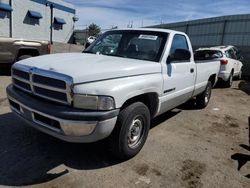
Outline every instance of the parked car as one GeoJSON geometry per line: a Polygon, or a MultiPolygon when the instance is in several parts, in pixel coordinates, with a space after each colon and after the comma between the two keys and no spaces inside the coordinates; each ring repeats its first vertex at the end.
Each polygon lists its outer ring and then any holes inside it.
{"type": "Polygon", "coordinates": [[[216,46],[218,47],[204,48],[199,48],[195,53],[195,59],[199,60],[203,60],[208,59],[210,60],[214,58],[218,58],[219,59],[221,63],[220,72],[218,77],[223,81],[225,86],[230,88],[233,82],[233,77],[238,77],[236,78],[241,79],[242,71],[242,66],[243,66],[242,62],[243,58],[237,48],[233,46],[216,46]]]}
{"type": "Polygon", "coordinates": [[[184,33],[172,30],[140,28],[142,29],[111,30],[105,33],[82,53],[56,54],[33,58],[17,62],[12,68],[12,84],[8,86],[7,93],[11,109],[19,117],[37,129],[65,141],[83,143],[93,142],[107,138],[114,154],[121,158],[125,159],[135,156],[142,148],[147,138],[150,126],[151,119],[182,104],[195,97],[198,108],[205,108],[208,104],[210,99],[212,86],[216,83],[221,62],[215,60],[194,62],[192,46],[188,36],[184,33]]]}
{"type": "Polygon", "coordinates": [[[39,41],[20,39],[10,38],[4,37],[0,37],[0,67],[9,67],[14,63],[21,60],[32,57],[46,54],[50,54],[51,49],[50,45],[48,41],[39,41]]]}
{"type": "Polygon", "coordinates": [[[87,39],[85,46],[85,48],[89,47],[97,38],[93,36],[89,36],[87,39]]]}
{"type": "Polygon", "coordinates": [[[88,36],[87,42],[91,44],[92,43],[96,40],[96,37],[92,36],[90,36],[89,38],[88,36]]]}

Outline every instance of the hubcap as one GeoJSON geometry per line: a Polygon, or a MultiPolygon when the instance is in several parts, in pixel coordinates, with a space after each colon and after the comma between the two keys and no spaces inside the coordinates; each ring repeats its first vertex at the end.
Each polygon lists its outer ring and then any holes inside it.
{"type": "Polygon", "coordinates": [[[141,117],[136,117],[132,122],[129,129],[128,136],[128,146],[133,149],[137,147],[140,144],[143,133],[143,129],[144,125],[143,121],[141,117]]]}

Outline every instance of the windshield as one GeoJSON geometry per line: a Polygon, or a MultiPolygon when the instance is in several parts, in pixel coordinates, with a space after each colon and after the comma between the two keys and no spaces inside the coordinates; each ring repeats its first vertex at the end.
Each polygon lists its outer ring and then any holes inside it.
{"type": "Polygon", "coordinates": [[[105,33],[84,51],[83,53],[90,53],[106,55],[113,56],[145,60],[158,62],[160,60],[168,34],[161,32],[144,31],[128,30],[124,30],[120,31],[118,30],[116,31],[110,31],[105,33]]]}

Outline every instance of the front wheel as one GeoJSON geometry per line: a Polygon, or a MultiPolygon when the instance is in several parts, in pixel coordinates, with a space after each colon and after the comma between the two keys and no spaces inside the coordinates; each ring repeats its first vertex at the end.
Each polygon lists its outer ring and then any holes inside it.
{"type": "Polygon", "coordinates": [[[140,102],[135,102],[122,110],[119,115],[118,118],[115,128],[110,137],[110,143],[112,150],[112,151],[118,158],[123,159],[128,159],[136,155],[142,148],[147,138],[150,126],[150,113],[148,108],[144,103],[140,102]]]}
{"type": "Polygon", "coordinates": [[[205,91],[196,97],[196,103],[199,108],[205,108],[208,104],[210,100],[212,88],[212,83],[209,81],[208,81],[205,91]]]}

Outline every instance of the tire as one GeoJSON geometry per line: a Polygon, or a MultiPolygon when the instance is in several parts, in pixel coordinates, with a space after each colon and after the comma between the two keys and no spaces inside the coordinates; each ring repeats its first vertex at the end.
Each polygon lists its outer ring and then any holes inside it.
{"type": "Polygon", "coordinates": [[[242,78],[242,70],[241,69],[238,75],[237,78],[239,80],[243,79],[242,78]]]}
{"type": "Polygon", "coordinates": [[[231,72],[229,77],[227,81],[225,83],[225,87],[230,88],[232,86],[233,82],[233,72],[231,72]]]}
{"type": "Polygon", "coordinates": [[[115,128],[112,133],[109,139],[111,149],[113,154],[119,159],[126,160],[135,156],[142,148],[146,141],[148,134],[150,126],[150,113],[148,107],[144,103],[140,102],[135,102],[122,110],[119,115],[117,121],[115,128]]]}
{"type": "Polygon", "coordinates": [[[22,55],[18,57],[17,60],[18,61],[24,60],[25,59],[33,57],[30,55],[22,55]]]}
{"type": "Polygon", "coordinates": [[[212,87],[212,83],[209,81],[208,81],[205,91],[196,97],[196,103],[198,107],[198,108],[202,109],[206,107],[208,104],[210,100],[211,96],[212,87]]]}

